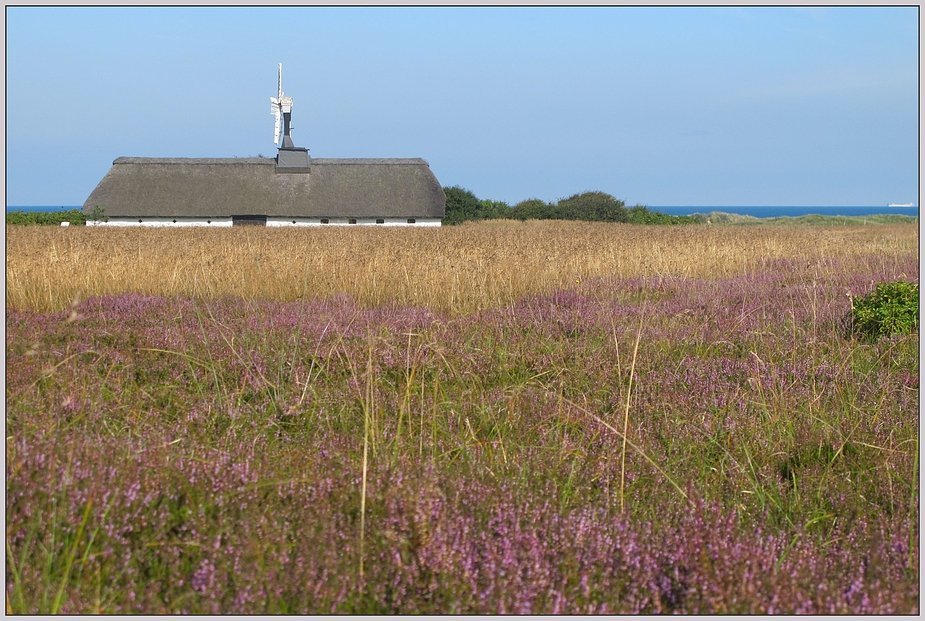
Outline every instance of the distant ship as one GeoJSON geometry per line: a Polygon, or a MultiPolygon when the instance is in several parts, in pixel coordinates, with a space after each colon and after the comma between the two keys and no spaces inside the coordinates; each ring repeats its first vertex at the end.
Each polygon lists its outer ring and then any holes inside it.
{"type": "Polygon", "coordinates": [[[910,203],[898,204],[890,203],[892,204],[888,204],[888,207],[900,208],[903,207],[914,207],[915,205],[914,203],[910,203]]]}

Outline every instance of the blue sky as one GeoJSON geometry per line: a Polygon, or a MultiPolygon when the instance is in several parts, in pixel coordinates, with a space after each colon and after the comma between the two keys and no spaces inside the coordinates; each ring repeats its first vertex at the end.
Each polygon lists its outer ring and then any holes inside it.
{"type": "Polygon", "coordinates": [[[485,198],[515,203],[531,197],[553,200],[586,190],[606,191],[629,204],[711,206],[772,205],[876,205],[918,201],[919,148],[918,11],[916,7],[782,8],[778,7],[416,8],[6,7],[6,205],[81,205],[118,156],[186,157],[274,156],[269,97],[276,95],[277,63],[283,62],[283,91],[294,99],[292,139],[315,157],[423,157],[444,186],[460,185],[485,198]]]}

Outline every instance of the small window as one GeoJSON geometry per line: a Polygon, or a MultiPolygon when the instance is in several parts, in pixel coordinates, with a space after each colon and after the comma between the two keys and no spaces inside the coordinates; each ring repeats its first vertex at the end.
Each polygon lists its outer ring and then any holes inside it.
{"type": "Polygon", "coordinates": [[[348,221],[349,224],[356,224],[357,222],[357,220],[352,218],[351,217],[348,221]]]}
{"type": "Polygon", "coordinates": [[[329,222],[329,220],[327,219],[321,219],[321,224],[328,224],[329,222]]]}
{"type": "Polygon", "coordinates": [[[376,222],[375,220],[376,224],[384,224],[384,219],[378,218],[377,217],[376,222]]]}
{"type": "Polygon", "coordinates": [[[415,218],[408,218],[407,221],[408,224],[413,224],[416,222],[415,218]]]}

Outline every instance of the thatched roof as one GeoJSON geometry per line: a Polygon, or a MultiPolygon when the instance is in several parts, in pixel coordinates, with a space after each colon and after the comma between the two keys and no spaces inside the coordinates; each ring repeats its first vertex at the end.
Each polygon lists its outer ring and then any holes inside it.
{"type": "Polygon", "coordinates": [[[98,205],[109,217],[226,217],[234,215],[254,215],[321,218],[356,217],[443,218],[445,210],[445,194],[426,161],[419,159],[345,159],[327,158],[311,159],[309,174],[278,173],[274,158],[141,158],[119,157],[84,204],[82,209],[88,214],[98,205]]]}

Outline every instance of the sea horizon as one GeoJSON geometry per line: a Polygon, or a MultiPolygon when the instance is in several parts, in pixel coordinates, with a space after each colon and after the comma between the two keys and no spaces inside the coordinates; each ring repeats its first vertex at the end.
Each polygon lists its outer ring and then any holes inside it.
{"type": "MultiPolygon", "coordinates": [[[[797,217],[807,215],[838,216],[868,216],[888,214],[918,216],[918,206],[906,207],[890,207],[882,206],[646,206],[649,210],[677,216],[717,212],[765,218],[782,217],[797,217]]],[[[16,211],[31,212],[45,212],[66,211],[74,209],[82,209],[81,205],[71,206],[8,206],[6,208],[7,213],[16,211]]]]}
{"type": "Polygon", "coordinates": [[[691,215],[696,213],[707,214],[714,212],[751,216],[760,218],[795,217],[810,215],[835,216],[909,215],[918,217],[919,213],[918,206],[904,207],[889,207],[885,205],[878,206],[646,206],[651,211],[656,211],[670,215],[691,215]]]}

